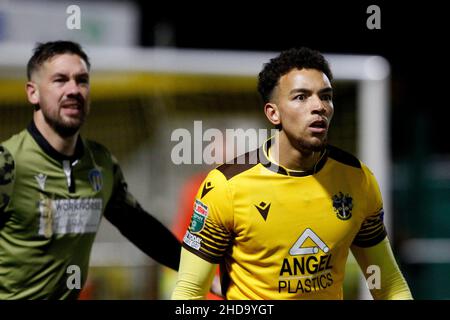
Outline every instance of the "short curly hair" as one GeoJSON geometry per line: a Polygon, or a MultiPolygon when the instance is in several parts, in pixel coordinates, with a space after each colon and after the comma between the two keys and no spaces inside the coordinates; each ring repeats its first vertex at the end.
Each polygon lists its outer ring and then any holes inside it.
{"type": "Polygon", "coordinates": [[[75,42],[59,40],[57,41],[42,43],[37,43],[33,51],[33,54],[27,64],[27,76],[28,80],[31,80],[32,74],[45,62],[53,57],[57,55],[64,54],[73,54],[77,55],[83,59],[86,63],[89,71],[90,67],[90,62],[88,57],[79,44],[75,42]]]}
{"type": "Polygon", "coordinates": [[[259,73],[258,80],[258,90],[264,103],[268,103],[270,100],[274,89],[277,85],[281,77],[289,72],[293,69],[315,69],[323,72],[328,77],[331,82],[332,78],[332,74],[328,62],[320,52],[304,47],[299,48],[293,48],[281,52],[277,57],[273,58],[267,63],[264,64],[263,70],[259,73]]]}

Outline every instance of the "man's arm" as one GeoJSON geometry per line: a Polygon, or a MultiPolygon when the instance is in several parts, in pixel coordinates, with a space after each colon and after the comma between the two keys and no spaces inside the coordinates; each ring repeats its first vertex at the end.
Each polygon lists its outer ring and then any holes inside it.
{"type": "Polygon", "coordinates": [[[14,182],[15,170],[15,166],[14,161],[12,156],[7,149],[0,145],[0,228],[4,217],[2,214],[6,208],[10,200],[12,192],[14,182]]]}
{"type": "Polygon", "coordinates": [[[363,164],[362,169],[366,177],[366,188],[365,192],[367,199],[366,216],[355,238],[351,247],[352,252],[366,277],[371,276],[366,274],[368,266],[375,266],[379,267],[381,280],[380,288],[371,289],[371,293],[374,299],[413,299],[410,290],[398,266],[389,243],[384,223],[384,213],[381,193],[377,182],[372,172],[363,164]]]}
{"type": "Polygon", "coordinates": [[[177,283],[172,295],[172,300],[204,300],[211,286],[217,265],[209,262],[183,248],[181,254],[180,266],[177,283]]]}
{"type": "MultiPolygon", "coordinates": [[[[182,258],[180,262],[179,277],[171,299],[204,299],[211,285],[217,265],[223,262],[233,243],[233,219],[232,198],[226,182],[226,178],[221,171],[215,169],[210,172],[200,187],[194,202],[191,223],[186,232],[183,241],[182,258]]],[[[221,288],[224,290],[223,294],[226,294],[227,288],[221,288]]]]}
{"type": "Polygon", "coordinates": [[[105,217],[127,238],[141,250],[158,262],[174,270],[178,270],[181,248],[181,244],[176,238],[164,225],[151,215],[145,211],[128,191],[127,186],[120,168],[116,162],[114,165],[114,174],[115,178],[114,189],[112,196],[105,209],[105,217]]]}
{"type": "Polygon", "coordinates": [[[381,280],[380,287],[379,289],[375,288],[370,290],[374,299],[379,300],[404,300],[413,299],[411,292],[398,266],[392,251],[388,238],[386,237],[382,241],[375,245],[370,247],[359,247],[353,244],[351,247],[352,252],[356,259],[364,274],[367,277],[366,271],[369,266],[374,265],[379,267],[381,280]]]}

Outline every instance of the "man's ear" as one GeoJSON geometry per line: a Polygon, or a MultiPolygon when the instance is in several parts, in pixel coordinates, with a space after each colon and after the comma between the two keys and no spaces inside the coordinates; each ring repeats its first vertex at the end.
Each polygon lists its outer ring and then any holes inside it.
{"type": "Polygon", "coordinates": [[[32,105],[36,105],[39,104],[39,91],[35,82],[29,81],[26,84],[26,91],[28,100],[32,105]]]}
{"type": "Polygon", "coordinates": [[[264,107],[264,111],[266,116],[270,122],[276,126],[281,124],[280,114],[279,113],[278,106],[274,103],[266,103],[264,107]]]}

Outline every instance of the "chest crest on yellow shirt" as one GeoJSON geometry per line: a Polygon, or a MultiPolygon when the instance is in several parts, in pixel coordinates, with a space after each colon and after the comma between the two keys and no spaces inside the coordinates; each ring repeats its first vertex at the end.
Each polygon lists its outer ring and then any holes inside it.
{"type": "Polygon", "coordinates": [[[341,192],[340,192],[332,197],[332,202],[334,210],[338,218],[342,220],[346,220],[350,219],[352,215],[353,203],[353,199],[349,194],[345,194],[341,192]]]}

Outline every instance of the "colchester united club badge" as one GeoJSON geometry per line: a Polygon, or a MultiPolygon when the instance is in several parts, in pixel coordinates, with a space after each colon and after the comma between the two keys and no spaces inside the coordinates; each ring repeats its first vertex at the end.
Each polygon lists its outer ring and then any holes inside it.
{"type": "Polygon", "coordinates": [[[93,189],[93,190],[97,192],[101,190],[103,186],[103,178],[101,172],[96,168],[93,169],[89,171],[88,178],[90,183],[93,189]]]}

